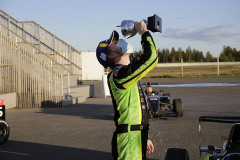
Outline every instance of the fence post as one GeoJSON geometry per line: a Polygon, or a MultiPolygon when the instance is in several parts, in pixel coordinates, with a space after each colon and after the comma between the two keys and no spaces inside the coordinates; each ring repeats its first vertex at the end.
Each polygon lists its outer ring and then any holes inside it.
{"type": "Polygon", "coordinates": [[[217,71],[219,77],[219,56],[217,59],[217,71]]]}
{"type": "Polygon", "coordinates": [[[11,18],[9,14],[8,17],[8,34],[10,38],[11,36],[11,31],[10,33],[11,27],[11,18]]]}
{"type": "Polygon", "coordinates": [[[68,72],[68,94],[72,93],[70,91],[70,77],[68,72]]]}
{"type": "Polygon", "coordinates": [[[183,59],[181,57],[181,73],[183,77],[183,59]]]}
{"type": "Polygon", "coordinates": [[[70,62],[70,70],[73,74],[73,66],[71,62],[73,62],[72,51],[72,47],[70,45],[70,59],[69,57],[70,61],[69,64],[70,62]]]}
{"type": "Polygon", "coordinates": [[[41,28],[40,24],[38,24],[38,28],[39,40],[39,50],[38,52],[41,53],[39,51],[42,51],[41,48],[41,28]]]}
{"type": "Polygon", "coordinates": [[[24,37],[23,40],[24,38],[24,43],[26,43],[26,26],[25,22],[23,22],[23,27],[24,37]]]}
{"type": "Polygon", "coordinates": [[[57,56],[56,47],[57,49],[56,44],[56,37],[54,33],[54,58],[57,62],[57,56]]]}

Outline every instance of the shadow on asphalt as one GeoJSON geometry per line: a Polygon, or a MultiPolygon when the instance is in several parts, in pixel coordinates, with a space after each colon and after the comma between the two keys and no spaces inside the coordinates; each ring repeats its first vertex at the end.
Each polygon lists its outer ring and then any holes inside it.
{"type": "Polygon", "coordinates": [[[61,146],[56,146],[43,144],[31,143],[15,141],[9,140],[8,142],[1,146],[0,147],[0,159],[3,160],[77,160],[81,159],[88,160],[98,160],[100,159],[111,160],[111,153],[92,150],[76,148],[65,147],[61,146]]]}
{"type": "Polygon", "coordinates": [[[106,105],[90,104],[86,104],[82,103],[84,104],[79,104],[68,106],[64,108],[45,108],[41,109],[41,112],[37,112],[37,113],[50,114],[63,115],[72,116],[76,116],[81,117],[85,119],[90,119],[109,120],[113,120],[114,111],[112,105],[106,105]]]}
{"type": "MultiPolygon", "coordinates": [[[[67,147],[50,145],[44,144],[33,143],[14,141],[10,140],[5,143],[5,144],[0,146],[0,156],[1,160],[112,160],[112,158],[111,153],[85,149],[67,147]]],[[[155,159],[147,159],[150,160],[157,160],[155,159]]]]}

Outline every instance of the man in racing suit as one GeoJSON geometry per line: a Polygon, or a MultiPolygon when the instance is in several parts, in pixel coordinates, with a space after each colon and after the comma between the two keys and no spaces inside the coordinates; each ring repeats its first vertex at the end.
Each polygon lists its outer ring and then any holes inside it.
{"type": "Polygon", "coordinates": [[[144,95],[141,85],[138,81],[143,77],[151,70],[155,67],[158,61],[157,54],[157,49],[154,41],[152,37],[148,31],[145,23],[142,21],[135,23],[135,29],[142,37],[141,43],[143,48],[143,53],[141,56],[130,63],[129,54],[118,54],[118,53],[113,56],[115,52],[121,51],[121,48],[117,48],[113,43],[108,46],[108,52],[107,56],[108,60],[113,59],[115,63],[111,66],[112,70],[108,75],[108,83],[111,95],[115,113],[114,118],[116,129],[113,136],[112,143],[112,155],[114,160],[146,160],[146,153],[152,153],[154,149],[152,142],[148,138],[148,131],[149,127],[148,122],[148,115],[147,106],[144,95]]]}

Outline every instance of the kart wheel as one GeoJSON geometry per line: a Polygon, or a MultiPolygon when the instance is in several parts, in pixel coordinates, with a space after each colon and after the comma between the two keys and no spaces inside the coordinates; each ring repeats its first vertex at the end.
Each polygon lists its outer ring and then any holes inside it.
{"type": "Polygon", "coordinates": [[[182,100],[180,99],[174,99],[173,102],[173,111],[176,113],[178,113],[178,117],[182,117],[183,115],[183,107],[182,100]]]}
{"type": "Polygon", "coordinates": [[[166,153],[165,158],[165,160],[189,160],[189,155],[187,150],[185,149],[173,148],[169,148],[166,153]]]}
{"type": "Polygon", "coordinates": [[[10,133],[10,129],[8,125],[5,121],[1,120],[0,121],[0,145],[6,142],[8,139],[10,133]]]}

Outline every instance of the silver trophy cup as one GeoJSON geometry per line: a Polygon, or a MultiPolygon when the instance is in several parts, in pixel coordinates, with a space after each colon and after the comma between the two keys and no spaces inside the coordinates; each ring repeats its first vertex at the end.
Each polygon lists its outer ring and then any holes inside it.
{"type": "Polygon", "coordinates": [[[134,25],[135,21],[129,20],[123,20],[120,26],[118,26],[122,28],[121,29],[122,35],[125,36],[123,37],[127,39],[134,36],[134,34],[135,36],[137,32],[136,31],[134,28],[134,25]]]}
{"type": "MultiPolygon", "coordinates": [[[[121,31],[123,36],[127,39],[133,37],[137,33],[134,27],[134,25],[135,21],[131,20],[124,20],[122,21],[120,26],[116,26],[119,27],[121,27],[121,31]]],[[[153,16],[149,17],[148,16],[148,21],[145,21],[146,24],[148,29],[152,31],[153,32],[162,32],[162,21],[160,17],[155,14],[153,16]]]]}

